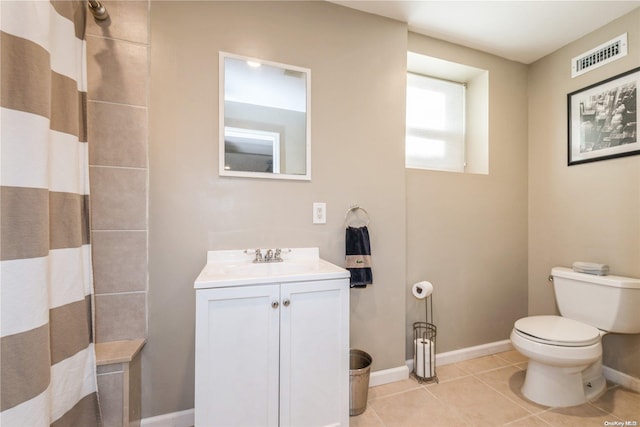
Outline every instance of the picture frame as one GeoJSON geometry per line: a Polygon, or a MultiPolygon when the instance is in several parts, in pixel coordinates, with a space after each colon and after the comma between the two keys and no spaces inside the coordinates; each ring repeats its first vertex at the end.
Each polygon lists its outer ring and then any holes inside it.
{"type": "Polygon", "coordinates": [[[640,78],[640,66],[631,70],[578,90],[567,95],[568,109],[568,166],[640,154],[640,141],[638,137],[638,124],[637,95],[640,78]]]}

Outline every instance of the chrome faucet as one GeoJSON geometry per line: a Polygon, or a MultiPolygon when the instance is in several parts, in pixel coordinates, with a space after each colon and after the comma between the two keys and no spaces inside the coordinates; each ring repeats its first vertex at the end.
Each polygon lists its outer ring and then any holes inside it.
{"type": "MultiPolygon", "coordinates": [[[[282,251],[279,247],[274,250],[269,248],[263,256],[261,249],[255,249],[255,257],[252,263],[263,263],[278,262],[282,262],[283,260],[281,256],[282,251]]],[[[250,253],[247,249],[244,253],[250,253]]]]}
{"type": "Polygon", "coordinates": [[[268,249],[265,256],[264,261],[265,262],[272,262],[273,260],[273,251],[272,249],[268,249]]]}

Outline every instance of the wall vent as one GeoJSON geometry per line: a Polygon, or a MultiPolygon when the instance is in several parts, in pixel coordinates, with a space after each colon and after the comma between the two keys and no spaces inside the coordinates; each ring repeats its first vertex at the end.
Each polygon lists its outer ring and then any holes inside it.
{"type": "Polygon", "coordinates": [[[606,64],[623,57],[627,55],[627,33],[625,33],[607,42],[576,57],[572,58],[571,67],[572,78],[580,75],[606,64]]]}

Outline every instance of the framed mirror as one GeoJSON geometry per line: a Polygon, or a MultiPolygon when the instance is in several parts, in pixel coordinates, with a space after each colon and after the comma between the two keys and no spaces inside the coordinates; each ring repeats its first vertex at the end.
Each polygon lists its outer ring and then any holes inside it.
{"type": "Polygon", "coordinates": [[[219,175],[256,178],[311,180],[310,161],[310,69],[220,52],[220,98],[219,175]]]}

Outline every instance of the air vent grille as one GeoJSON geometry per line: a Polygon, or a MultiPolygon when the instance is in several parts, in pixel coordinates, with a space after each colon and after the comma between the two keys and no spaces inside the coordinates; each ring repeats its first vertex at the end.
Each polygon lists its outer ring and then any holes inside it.
{"type": "Polygon", "coordinates": [[[572,71],[572,78],[580,75],[606,64],[623,57],[627,55],[627,33],[624,34],[572,59],[571,69],[572,71]]]}

